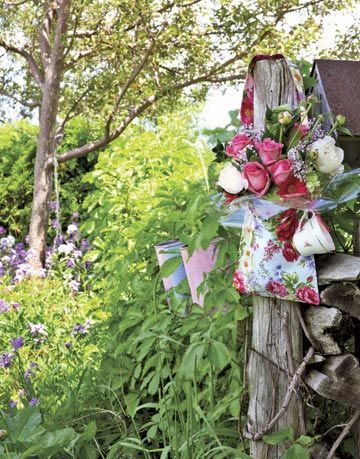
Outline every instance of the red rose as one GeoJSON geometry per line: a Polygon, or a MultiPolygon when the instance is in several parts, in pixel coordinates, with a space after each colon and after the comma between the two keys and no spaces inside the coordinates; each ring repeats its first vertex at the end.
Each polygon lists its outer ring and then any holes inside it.
{"type": "Polygon", "coordinates": [[[273,182],[277,185],[279,185],[284,182],[292,175],[293,169],[291,161],[288,159],[284,159],[278,161],[269,168],[269,170],[272,176],[273,182]]]}
{"type": "Polygon", "coordinates": [[[248,182],[248,186],[249,190],[253,192],[257,196],[261,196],[265,194],[269,188],[270,184],[270,178],[268,173],[264,167],[256,161],[246,163],[243,169],[243,173],[245,178],[248,182]]]}
{"type": "Polygon", "coordinates": [[[244,277],[242,272],[240,271],[235,271],[233,280],[233,284],[237,291],[242,294],[246,293],[246,289],[244,277]]]}
{"type": "Polygon", "coordinates": [[[301,301],[307,303],[316,305],[320,304],[320,298],[317,292],[312,288],[308,286],[303,286],[305,287],[297,288],[295,293],[297,298],[301,301]]]}
{"type": "Polygon", "coordinates": [[[279,160],[282,152],[283,144],[275,141],[269,138],[265,138],[262,142],[256,142],[255,146],[258,152],[262,162],[265,166],[269,166],[273,164],[279,160]]]}
{"type": "Polygon", "coordinates": [[[280,281],[270,280],[266,285],[265,287],[268,292],[273,294],[274,295],[282,297],[285,297],[288,293],[287,289],[286,288],[280,281]]]}
{"type": "Polygon", "coordinates": [[[287,180],[279,185],[279,189],[277,193],[279,195],[284,199],[289,199],[299,197],[305,197],[308,192],[306,185],[304,182],[294,177],[295,176],[290,176],[287,180]]]}
{"type": "Polygon", "coordinates": [[[293,247],[291,243],[289,242],[285,242],[282,252],[282,253],[284,257],[288,262],[292,262],[298,259],[299,255],[293,247]]]}
{"type": "Polygon", "coordinates": [[[241,154],[242,150],[252,143],[252,140],[248,135],[244,134],[238,134],[232,139],[231,143],[227,146],[226,150],[226,154],[231,157],[237,158],[241,157],[241,154]]]}

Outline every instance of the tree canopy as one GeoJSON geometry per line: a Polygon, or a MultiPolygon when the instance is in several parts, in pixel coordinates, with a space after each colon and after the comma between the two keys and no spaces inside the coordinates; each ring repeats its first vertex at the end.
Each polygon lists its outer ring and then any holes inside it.
{"type": "MultiPolygon", "coordinates": [[[[157,101],[159,109],[166,104],[158,101],[165,99],[168,106],[179,94],[179,90],[195,85],[191,95],[199,97],[202,93],[197,83],[230,81],[242,78],[249,58],[255,52],[283,52],[291,57],[313,40],[319,30],[321,19],[333,10],[346,7],[350,1],[309,1],[289,0],[249,1],[219,0],[211,2],[203,0],[107,0],[72,0],[69,4],[67,31],[62,38],[64,45],[64,67],[59,104],[60,121],[57,127],[60,136],[67,121],[81,114],[101,122],[100,143],[95,142],[79,151],[61,155],[60,160],[88,152],[104,143],[105,138],[112,139],[118,136],[132,120],[146,111],[157,101]],[[287,25],[288,13],[307,11],[300,23],[292,28],[287,25]]],[[[55,37],[58,2],[39,0],[1,1],[0,12],[0,45],[7,54],[2,59],[0,86],[3,107],[7,106],[11,100],[17,109],[20,102],[24,107],[22,114],[36,109],[41,105],[42,88],[55,37]]]]}

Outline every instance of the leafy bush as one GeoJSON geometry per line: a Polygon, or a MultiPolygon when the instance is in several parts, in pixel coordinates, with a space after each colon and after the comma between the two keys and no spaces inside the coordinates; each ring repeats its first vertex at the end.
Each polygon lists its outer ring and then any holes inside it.
{"type": "MultiPolygon", "coordinates": [[[[97,188],[84,202],[90,213],[82,230],[89,232],[93,248],[88,257],[95,262],[95,286],[110,307],[109,338],[99,373],[102,379],[100,389],[88,404],[108,409],[108,416],[103,415],[101,425],[98,421],[99,443],[106,457],[160,457],[189,458],[218,457],[246,457],[243,444],[238,445],[242,422],[241,407],[245,382],[243,364],[247,340],[243,321],[249,315],[249,306],[241,303],[239,297],[232,287],[232,275],[237,256],[238,235],[220,228],[216,209],[209,206],[213,155],[202,143],[195,143],[197,134],[191,127],[191,116],[183,114],[169,118],[163,117],[155,128],[146,130],[138,126],[108,151],[101,153],[96,170],[85,178],[97,188]],[[207,247],[216,236],[222,237],[216,268],[207,278],[205,287],[209,288],[204,308],[192,304],[189,298],[182,300],[171,299],[171,307],[160,283],[159,269],[155,258],[154,245],[167,239],[178,238],[188,245],[190,252],[199,247],[207,247]],[[206,171],[210,165],[210,178],[206,171]]],[[[189,293],[184,282],[182,293],[189,293]]]]}
{"type": "MultiPolygon", "coordinates": [[[[27,233],[31,211],[33,188],[33,172],[36,150],[38,128],[24,120],[11,124],[6,124],[0,127],[0,224],[18,238],[24,238],[27,233]]],[[[62,222],[66,225],[72,213],[80,208],[84,198],[89,190],[89,185],[81,182],[82,175],[92,169],[96,161],[97,154],[93,154],[85,158],[80,158],[59,166],[59,179],[61,191],[61,206],[62,222]]],[[[81,146],[92,138],[92,131],[85,120],[77,119],[70,122],[66,128],[65,139],[62,145],[63,149],[81,146]]]]}

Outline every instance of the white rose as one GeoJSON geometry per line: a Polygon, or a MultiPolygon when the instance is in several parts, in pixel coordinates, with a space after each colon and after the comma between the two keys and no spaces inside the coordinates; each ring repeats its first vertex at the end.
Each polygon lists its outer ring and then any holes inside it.
{"type": "Polygon", "coordinates": [[[248,181],[244,178],[243,174],[239,171],[229,162],[220,172],[219,177],[217,184],[227,192],[232,194],[236,194],[240,193],[244,189],[248,189],[248,181]]]}
{"type": "Polygon", "coordinates": [[[324,173],[333,174],[342,173],[345,167],[341,164],[344,159],[344,151],[340,148],[335,145],[335,139],[329,136],[325,136],[325,137],[314,142],[307,147],[307,152],[317,152],[316,166],[319,171],[324,173]]]}

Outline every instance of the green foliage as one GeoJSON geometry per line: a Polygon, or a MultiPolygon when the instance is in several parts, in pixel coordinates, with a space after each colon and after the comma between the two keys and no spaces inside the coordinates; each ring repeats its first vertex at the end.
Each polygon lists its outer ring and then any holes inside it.
{"type": "Polygon", "coordinates": [[[16,402],[18,408],[29,405],[30,399],[37,398],[48,422],[61,413],[60,417],[74,416],[78,405],[84,397],[83,388],[81,384],[85,381],[90,382],[96,371],[102,351],[99,343],[104,331],[101,323],[106,317],[106,313],[102,311],[98,299],[86,293],[80,293],[76,296],[71,296],[69,291],[59,280],[24,281],[14,287],[1,286],[0,296],[6,303],[9,309],[0,313],[1,330],[0,343],[0,354],[7,352],[13,356],[11,364],[8,368],[0,368],[0,404],[3,409],[9,406],[10,401],[16,402]],[[84,334],[74,332],[75,324],[83,324],[90,318],[92,323],[84,334]],[[21,337],[24,341],[23,346],[16,350],[12,349],[11,339],[21,337]],[[31,324],[42,324],[42,331],[37,333],[32,331],[31,324]]]}
{"type": "Polygon", "coordinates": [[[294,430],[290,427],[286,427],[281,430],[264,436],[263,439],[264,442],[270,445],[275,445],[285,443],[290,445],[286,450],[284,454],[284,459],[310,459],[310,454],[306,448],[307,447],[312,445],[314,440],[310,436],[301,435],[296,441],[294,437],[294,430]]]}
{"type": "Polygon", "coordinates": [[[156,127],[150,129],[134,128],[110,150],[102,153],[95,171],[86,177],[97,189],[86,200],[85,205],[91,212],[82,229],[90,234],[94,248],[88,257],[95,261],[95,287],[104,297],[111,310],[107,348],[100,370],[102,381],[95,403],[100,407],[109,406],[110,412],[123,412],[126,422],[117,421],[110,415],[99,427],[102,449],[109,452],[108,457],[152,457],[155,453],[164,458],[202,458],[206,452],[211,457],[246,457],[244,445],[238,443],[239,429],[242,422],[243,366],[246,351],[241,322],[249,315],[247,303],[242,303],[232,287],[232,275],[237,256],[238,236],[219,227],[217,211],[209,205],[211,192],[208,188],[207,168],[214,157],[201,143],[195,143],[196,132],[191,129],[191,119],[185,112],[176,116],[160,119],[156,127]],[[159,271],[155,255],[154,244],[177,237],[188,245],[189,254],[198,247],[207,247],[213,238],[221,236],[216,270],[208,274],[202,290],[208,289],[203,309],[191,303],[186,284],[181,287],[186,297],[181,301],[163,292],[160,275],[169,275],[176,268],[179,260],[175,257],[159,271]]]}
{"type": "MultiPolygon", "coordinates": [[[[0,127],[0,224],[17,237],[24,237],[27,233],[30,217],[33,192],[33,173],[36,150],[36,146],[38,131],[37,127],[24,120],[12,124],[5,124],[0,127]]],[[[61,191],[61,211],[63,223],[68,221],[72,213],[78,210],[90,189],[89,185],[80,182],[82,175],[92,169],[97,155],[81,158],[59,166],[59,179],[61,191]]],[[[77,119],[68,124],[65,133],[62,149],[74,148],[82,145],[92,138],[93,133],[84,119],[77,119]]]]}

